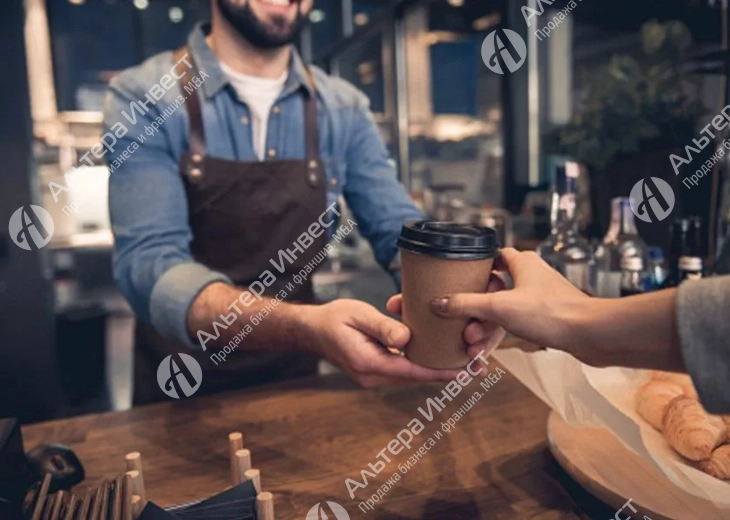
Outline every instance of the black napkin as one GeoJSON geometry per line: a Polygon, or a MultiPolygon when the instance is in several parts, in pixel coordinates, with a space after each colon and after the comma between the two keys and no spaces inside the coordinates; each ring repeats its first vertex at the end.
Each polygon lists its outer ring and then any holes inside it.
{"type": "Polygon", "coordinates": [[[147,503],[138,520],[256,520],[256,491],[252,481],[247,481],[212,497],[199,502],[163,509],[151,502],[147,503]]]}

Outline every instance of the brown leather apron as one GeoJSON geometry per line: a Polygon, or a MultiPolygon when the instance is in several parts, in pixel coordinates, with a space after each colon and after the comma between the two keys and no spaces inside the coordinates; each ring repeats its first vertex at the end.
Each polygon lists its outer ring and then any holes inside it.
{"type": "MultiPolygon", "coordinates": [[[[266,270],[272,268],[270,259],[278,260],[278,250],[289,248],[326,209],[326,183],[319,152],[316,97],[304,90],[304,110],[306,159],[251,162],[225,159],[207,156],[201,106],[197,91],[184,92],[190,127],[188,151],[181,157],[180,168],[185,184],[193,239],[191,249],[194,260],[228,276],[237,286],[247,287],[266,270]]],[[[148,324],[139,323],[135,332],[135,357],[134,402],[138,404],[166,399],[157,382],[157,367],[166,356],[176,353],[187,353],[196,358],[203,369],[203,381],[196,394],[211,393],[316,373],[317,360],[314,356],[294,351],[266,351],[246,350],[246,340],[223,362],[216,365],[210,358],[218,350],[210,345],[205,352],[198,345],[194,350],[158,335],[148,324]]],[[[266,291],[270,297],[294,282],[292,278],[326,246],[326,235],[322,234],[284,271],[266,291]]],[[[306,282],[287,292],[286,301],[313,302],[314,298],[310,275],[306,282]]],[[[184,86],[192,77],[190,70],[198,71],[194,65],[180,82],[184,86]]],[[[176,62],[189,50],[184,48],[175,53],[176,62]]],[[[313,79],[309,73],[309,81],[314,91],[313,79]]]]}

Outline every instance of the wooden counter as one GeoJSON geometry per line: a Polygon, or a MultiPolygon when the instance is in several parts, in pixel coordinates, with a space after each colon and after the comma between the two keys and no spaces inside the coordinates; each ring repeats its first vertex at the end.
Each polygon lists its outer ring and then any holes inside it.
{"type": "MultiPolygon", "coordinates": [[[[148,498],[162,506],[201,499],[221,491],[228,485],[229,473],[227,434],[232,431],[243,431],[244,445],[252,451],[253,466],[261,470],[263,488],[275,494],[277,518],[303,520],[312,505],[327,500],[341,504],[352,518],[403,519],[569,519],[612,518],[615,512],[586,494],[557,466],[546,446],[547,407],[507,373],[486,392],[475,379],[430,423],[418,411],[429,397],[441,396],[442,383],[361,391],[341,376],[323,377],[214,396],[173,401],[122,412],[93,415],[23,427],[26,450],[41,442],[60,442],[72,447],[84,463],[89,485],[124,471],[124,453],[142,451],[148,498]],[[356,500],[350,500],[344,479],[360,479],[360,471],[377,462],[377,454],[416,416],[427,426],[413,441],[412,449],[398,453],[367,488],[356,490],[356,500]],[[398,472],[398,464],[402,463],[439,430],[443,435],[405,475],[398,472]],[[402,477],[366,515],[357,506],[370,497],[396,472],[402,477]],[[440,425],[477,391],[484,394],[447,434],[440,425]]],[[[490,372],[496,373],[496,362],[490,363],[490,372]]]]}

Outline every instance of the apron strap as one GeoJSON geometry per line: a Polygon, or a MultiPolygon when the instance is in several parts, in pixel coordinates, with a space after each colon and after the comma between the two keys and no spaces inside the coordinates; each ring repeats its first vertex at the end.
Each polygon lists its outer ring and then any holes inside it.
{"type": "MultiPolygon", "coordinates": [[[[191,163],[201,163],[206,153],[206,142],[200,100],[196,89],[189,91],[182,88],[183,94],[186,100],[188,117],[190,129],[188,148],[191,155],[191,163]]],[[[183,77],[180,82],[181,85],[187,85],[193,76],[192,71],[196,69],[194,59],[188,47],[185,46],[178,49],[174,54],[175,63],[179,62],[187,53],[192,66],[183,72],[183,77]]]]}
{"type": "Polygon", "coordinates": [[[320,161],[317,108],[316,87],[315,80],[309,67],[305,66],[306,73],[311,93],[307,92],[304,97],[304,113],[306,148],[306,157],[308,172],[308,182],[313,188],[317,187],[320,177],[319,173],[323,170],[320,161]]]}
{"type": "MultiPolygon", "coordinates": [[[[305,66],[307,78],[312,94],[307,92],[304,97],[305,152],[308,169],[308,180],[312,187],[316,187],[320,181],[322,168],[319,151],[318,114],[315,80],[309,67],[305,66]]],[[[192,168],[201,169],[203,160],[206,154],[206,142],[202,114],[202,109],[197,89],[189,92],[182,88],[186,102],[190,130],[188,150],[190,157],[187,170],[192,168]]],[[[188,46],[183,46],[175,51],[174,56],[175,62],[179,62],[186,54],[192,66],[184,71],[180,84],[186,86],[193,76],[192,71],[197,70],[194,58],[188,46]]]]}

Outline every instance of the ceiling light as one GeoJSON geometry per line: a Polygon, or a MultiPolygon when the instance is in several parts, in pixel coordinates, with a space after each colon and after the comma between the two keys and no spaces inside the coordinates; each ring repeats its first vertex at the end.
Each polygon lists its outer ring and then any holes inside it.
{"type": "Polygon", "coordinates": [[[358,13],[353,17],[354,24],[358,26],[362,26],[366,25],[369,21],[369,16],[365,13],[358,13]]]}
{"type": "Polygon", "coordinates": [[[134,6],[138,9],[143,10],[149,7],[149,0],[134,0],[133,2],[134,6]]]}
{"type": "Polygon", "coordinates": [[[451,6],[456,7],[461,7],[464,5],[465,1],[466,0],[448,0],[448,2],[451,6]]]}
{"type": "Polygon", "coordinates": [[[69,0],[69,3],[73,5],[80,5],[84,3],[84,0],[69,0]]]}
{"type": "Polygon", "coordinates": [[[325,20],[326,17],[325,12],[319,9],[313,9],[310,14],[309,18],[312,23],[319,23],[325,20]]]}
{"type": "Polygon", "coordinates": [[[184,15],[184,11],[179,7],[175,6],[170,8],[168,13],[170,21],[173,23],[179,23],[183,21],[184,15]]]}

